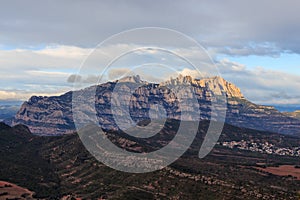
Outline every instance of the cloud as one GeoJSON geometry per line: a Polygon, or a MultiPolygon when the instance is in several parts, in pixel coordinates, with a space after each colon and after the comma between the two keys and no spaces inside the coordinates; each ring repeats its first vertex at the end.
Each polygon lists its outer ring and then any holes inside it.
{"type": "Polygon", "coordinates": [[[27,70],[29,71],[26,71],[26,74],[29,76],[38,76],[43,77],[41,76],[46,76],[50,78],[57,77],[55,78],[60,77],[64,77],[70,74],[68,73],[56,71],[53,72],[49,71],[32,70],[27,70]]]}
{"type": "MultiPolygon", "coordinates": [[[[135,0],[128,2],[118,2],[118,7],[114,1],[76,1],[71,4],[66,1],[54,1],[39,2],[31,0],[23,2],[13,0],[2,3],[0,9],[0,64],[1,76],[0,85],[2,97],[9,97],[19,98],[20,90],[41,93],[45,91],[68,90],[75,79],[76,73],[84,60],[95,46],[112,35],[132,28],[156,26],[174,29],[182,32],[193,38],[207,49],[216,62],[222,76],[240,87],[247,97],[257,102],[300,102],[298,96],[299,76],[282,72],[267,70],[263,68],[250,69],[241,63],[233,62],[227,59],[217,60],[218,55],[239,56],[257,55],[262,56],[278,56],[284,52],[300,54],[300,28],[299,1],[274,1],[270,0],[260,1],[256,0],[245,2],[230,0],[223,3],[210,1],[175,1],[167,0],[156,4],[152,2],[135,0]]],[[[80,74],[82,83],[95,83],[105,66],[92,59],[87,63],[91,68],[84,73],[80,74]]],[[[133,64],[134,66],[155,60],[142,54],[136,54],[119,60],[115,63],[116,67],[124,68],[126,64],[133,64]]],[[[171,57],[161,54],[161,63],[174,67],[177,72],[194,76],[194,71],[175,59],[169,62],[171,57]]],[[[108,60],[116,57],[121,52],[131,49],[135,45],[130,43],[107,47],[105,51],[108,60]]],[[[191,57],[200,61],[205,60],[191,49],[176,49],[179,54],[185,57],[191,57]]],[[[143,76],[149,79],[158,81],[163,77],[168,77],[168,73],[160,72],[158,77],[152,75],[149,70],[144,72],[143,76]]],[[[107,74],[107,78],[113,78],[123,71],[116,70],[107,74]]],[[[152,56],[158,56],[157,52],[153,52],[152,56]]]]}
{"type": "Polygon", "coordinates": [[[24,49],[0,50],[1,68],[16,70],[27,68],[51,68],[52,70],[61,68],[70,69],[78,68],[80,65],[83,59],[87,57],[90,49],[79,48],[72,46],[46,46],[38,50],[24,49]]]}
{"type": "Polygon", "coordinates": [[[254,43],[246,44],[235,46],[225,46],[211,47],[209,48],[209,52],[213,54],[213,55],[220,54],[237,57],[240,56],[246,56],[253,55],[264,56],[279,57],[281,53],[286,52],[274,43],[264,42],[260,42],[262,43],[254,43]]]}
{"type": "MultiPolygon", "coordinates": [[[[96,84],[103,73],[108,62],[116,58],[124,52],[127,52],[138,47],[132,44],[117,44],[107,46],[98,52],[83,48],[64,45],[46,46],[39,49],[14,49],[0,50],[0,67],[1,73],[0,88],[4,90],[26,90],[30,89],[34,92],[41,91],[45,91],[45,88],[56,91],[59,87],[68,89],[71,88],[77,77],[80,82],[85,86],[92,84],[96,84]],[[102,57],[104,59],[99,59],[99,52],[102,57]],[[90,52],[95,53],[88,57],[90,52]],[[87,58],[89,58],[86,62],[82,62],[87,58]],[[78,75],[76,72],[79,70],[78,75]]],[[[167,54],[159,51],[151,52],[150,57],[147,51],[136,51],[126,56],[118,59],[108,68],[108,72],[103,76],[101,82],[105,82],[117,78],[121,75],[129,72],[131,68],[149,63],[157,63],[161,62],[161,58],[165,57],[164,63],[169,66],[176,67],[186,64],[182,60],[178,60],[177,56],[167,54]]],[[[157,82],[164,79],[156,78],[151,72],[152,68],[148,66],[148,71],[138,70],[139,74],[146,79],[157,82]]],[[[181,48],[183,49],[174,49],[185,56],[196,56],[193,50],[181,48]]],[[[162,70],[158,69],[163,78],[162,70]]]]}
{"type": "Polygon", "coordinates": [[[300,76],[283,72],[282,71],[268,70],[263,67],[259,66],[253,69],[248,69],[245,65],[234,62],[227,59],[223,59],[217,64],[220,70],[221,75],[227,80],[233,83],[239,87],[246,98],[254,102],[261,104],[300,104],[300,76]]]}
{"type": "Polygon", "coordinates": [[[13,99],[17,97],[17,93],[16,92],[6,91],[1,90],[3,91],[1,91],[0,89],[0,98],[1,100],[6,99],[13,99]]]}
{"type": "Polygon", "coordinates": [[[186,68],[181,71],[177,73],[180,74],[184,76],[190,76],[194,78],[203,78],[202,74],[201,74],[196,70],[194,70],[186,68]]]}
{"type": "Polygon", "coordinates": [[[119,68],[117,69],[110,69],[108,72],[108,76],[110,80],[118,79],[124,76],[126,76],[130,75],[131,70],[127,68],[119,68]]]}
{"type": "Polygon", "coordinates": [[[99,80],[100,76],[92,75],[90,74],[86,76],[79,75],[75,74],[71,74],[67,79],[67,82],[70,83],[78,83],[89,84],[87,85],[92,84],[97,84],[98,80],[99,80]]]}
{"type": "Polygon", "coordinates": [[[218,64],[219,68],[220,66],[220,70],[226,73],[233,71],[237,72],[241,71],[245,71],[246,70],[246,66],[243,64],[241,64],[237,62],[230,61],[229,59],[225,58],[223,59],[222,59],[218,61],[217,60],[218,64]],[[227,70],[229,71],[226,71],[227,70]]]}
{"type": "Polygon", "coordinates": [[[299,43],[300,28],[298,25],[300,18],[298,10],[300,2],[291,0],[285,1],[277,1],[267,0],[263,1],[255,0],[246,3],[234,0],[218,3],[210,1],[165,1],[157,3],[142,1],[118,2],[118,6],[112,1],[78,1],[71,4],[66,1],[58,1],[38,2],[31,0],[23,2],[13,0],[1,3],[0,14],[0,29],[1,33],[0,40],[4,45],[25,46],[33,46],[43,44],[60,44],[71,46],[92,47],[112,35],[125,30],[138,27],[157,26],[175,29],[195,38],[207,47],[214,47],[227,54],[237,54],[246,55],[250,53],[262,55],[275,54],[285,50],[300,53],[299,43]],[[252,49],[249,42],[258,46],[252,49]],[[228,49],[222,50],[223,47],[228,47],[228,49]]]}
{"type": "Polygon", "coordinates": [[[69,76],[67,80],[68,83],[75,83],[77,81],[81,81],[82,77],[79,75],[73,74],[69,76]]]}
{"type": "MultiPolygon", "coordinates": [[[[0,88],[5,91],[9,90],[12,91],[14,90],[20,92],[20,90],[26,91],[31,90],[31,93],[46,93],[43,91],[50,91],[50,93],[55,93],[62,90],[66,91],[70,90],[72,80],[66,81],[71,74],[77,71],[83,61],[87,56],[90,51],[90,49],[81,48],[72,46],[56,46],[50,46],[40,47],[40,49],[14,49],[0,50],[0,67],[1,73],[0,88]]],[[[11,91],[8,95],[12,98],[20,98],[24,99],[24,95],[13,94],[11,91]]],[[[7,97],[4,92],[2,99],[7,97]]],[[[25,95],[27,98],[27,91],[25,95]]]]}
{"type": "Polygon", "coordinates": [[[10,91],[0,90],[0,100],[21,100],[25,101],[29,99],[32,96],[57,96],[63,94],[63,92],[52,92],[46,93],[41,91],[37,92],[21,91],[10,91]]]}
{"type": "MultiPolygon", "coordinates": [[[[34,50],[26,49],[4,50],[0,50],[0,58],[1,62],[0,69],[2,71],[0,83],[1,93],[1,99],[25,99],[34,94],[42,94],[42,95],[62,93],[73,89],[72,84],[77,79],[85,86],[97,83],[104,69],[97,59],[92,59],[87,62],[88,69],[86,73],[78,74],[74,73],[80,66],[82,62],[88,55],[91,50],[72,46],[52,46],[34,50]]],[[[300,83],[300,77],[295,75],[273,70],[267,70],[261,67],[249,70],[246,65],[226,59],[215,60],[221,75],[226,79],[236,84],[242,91],[246,97],[255,102],[264,104],[279,103],[300,103],[299,93],[300,83]]],[[[102,82],[115,79],[125,74],[130,74],[129,71],[142,64],[142,68],[136,68],[134,73],[140,75],[143,79],[153,82],[162,82],[171,77],[175,77],[179,74],[185,75],[189,75],[195,78],[200,78],[203,76],[210,76],[210,68],[206,66],[201,68],[200,73],[175,56],[159,52],[152,52],[151,56],[145,52],[137,52],[116,61],[108,70],[101,81],[102,82]],[[156,64],[154,61],[161,62],[161,66],[156,64]],[[148,62],[155,63],[151,65],[147,64],[148,62]]],[[[181,48],[173,50],[180,55],[189,59],[195,60],[200,63],[202,61],[209,64],[210,61],[205,52],[198,59],[197,53],[192,49],[181,48]]],[[[127,51],[136,47],[135,45],[117,44],[119,45],[106,47],[104,52],[110,56],[109,59],[115,58],[121,52],[127,51]]]]}
{"type": "Polygon", "coordinates": [[[94,84],[98,82],[99,78],[99,76],[93,75],[89,75],[84,78],[81,78],[84,80],[81,82],[89,84],[91,83],[94,84]]]}
{"type": "Polygon", "coordinates": [[[61,58],[59,57],[66,58],[82,58],[90,54],[92,50],[93,49],[86,48],[82,48],[74,46],[58,45],[55,45],[51,46],[47,46],[43,49],[38,50],[34,50],[33,52],[41,55],[50,56],[57,58],[61,58]]]}

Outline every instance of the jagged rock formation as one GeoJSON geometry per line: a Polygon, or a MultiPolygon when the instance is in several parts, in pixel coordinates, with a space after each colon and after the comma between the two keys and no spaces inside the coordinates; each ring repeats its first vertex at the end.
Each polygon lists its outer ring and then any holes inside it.
{"type": "MultiPolygon", "coordinates": [[[[148,83],[141,80],[139,76],[123,78],[119,81],[105,83],[97,86],[94,86],[75,92],[82,95],[82,101],[90,102],[90,105],[86,105],[80,115],[83,120],[88,118],[95,107],[97,112],[97,117],[101,126],[106,129],[115,129],[116,125],[111,110],[111,103],[112,93],[117,83],[123,83],[121,90],[125,91],[129,86],[141,84],[144,85],[133,91],[135,92],[130,97],[124,100],[128,102],[131,117],[133,121],[138,122],[149,118],[149,110],[151,105],[161,105],[166,111],[168,118],[180,119],[180,100],[175,96],[184,94],[177,94],[168,88],[173,87],[189,86],[192,94],[186,98],[196,97],[198,106],[192,103],[185,108],[190,114],[191,121],[197,119],[204,120],[217,119],[217,116],[211,116],[211,102],[221,95],[226,95],[227,101],[226,122],[236,126],[287,134],[291,134],[300,135],[300,120],[282,114],[273,107],[257,105],[245,99],[239,88],[220,77],[205,78],[200,80],[187,76],[180,76],[160,84],[148,83]],[[87,99],[84,97],[94,95],[85,95],[96,91],[96,98],[87,99]]],[[[11,122],[12,125],[20,123],[27,125],[34,134],[49,135],[65,134],[73,132],[75,129],[72,116],[72,91],[57,97],[38,97],[34,96],[24,103],[19,111],[11,122]]],[[[218,111],[226,108],[216,106],[218,111]]],[[[118,94],[122,97],[122,91],[118,94]]],[[[162,116],[154,115],[158,118],[162,116]]]]}
{"type": "Polygon", "coordinates": [[[32,96],[28,101],[24,102],[20,109],[12,121],[11,125],[22,124],[27,125],[32,133],[36,134],[45,135],[52,135],[65,134],[74,132],[75,127],[72,118],[71,99],[72,101],[72,92],[70,92],[58,97],[42,97],[32,96]]]}

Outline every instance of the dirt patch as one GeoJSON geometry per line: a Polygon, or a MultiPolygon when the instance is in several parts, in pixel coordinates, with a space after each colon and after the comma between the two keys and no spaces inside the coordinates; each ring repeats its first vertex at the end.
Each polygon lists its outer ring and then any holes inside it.
{"type": "Polygon", "coordinates": [[[268,168],[255,167],[255,168],[260,170],[266,172],[276,175],[281,176],[286,176],[290,175],[297,178],[297,180],[300,180],[300,168],[295,168],[295,166],[293,165],[282,165],[278,167],[266,167],[268,168]]]}
{"type": "Polygon", "coordinates": [[[2,181],[0,181],[0,200],[3,199],[15,199],[13,198],[22,199],[33,199],[33,197],[32,197],[34,193],[25,188],[23,188],[14,184],[8,182],[2,181]]]}

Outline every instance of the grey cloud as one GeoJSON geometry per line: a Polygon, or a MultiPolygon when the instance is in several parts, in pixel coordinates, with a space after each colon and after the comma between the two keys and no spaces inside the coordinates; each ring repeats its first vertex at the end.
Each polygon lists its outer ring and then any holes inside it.
{"type": "Polygon", "coordinates": [[[88,74],[90,75],[83,75],[85,76],[75,74],[71,74],[67,79],[66,81],[69,83],[77,83],[92,84],[96,84],[98,81],[100,77],[99,76],[88,74]]]}
{"type": "Polygon", "coordinates": [[[279,99],[281,98],[286,99],[296,98],[295,97],[299,98],[299,96],[291,96],[286,93],[287,92],[282,91],[280,92],[278,92],[270,94],[271,97],[279,99]]]}
{"type": "Polygon", "coordinates": [[[82,82],[85,83],[97,83],[99,79],[99,76],[93,75],[89,75],[86,77],[84,77],[82,82]]]}
{"type": "Polygon", "coordinates": [[[77,81],[81,81],[82,77],[79,75],[78,75],[73,74],[69,76],[67,80],[68,83],[75,83],[77,81]]]}
{"type": "Polygon", "coordinates": [[[210,51],[215,54],[223,54],[231,56],[247,56],[251,55],[266,56],[276,57],[280,56],[281,53],[284,52],[282,49],[274,44],[268,43],[263,43],[259,44],[247,44],[243,46],[222,47],[220,47],[210,48],[210,51]]]}
{"type": "MultiPolygon", "coordinates": [[[[259,0],[247,1],[230,0],[225,2],[203,1],[174,1],[168,0],[155,3],[151,1],[67,1],[12,1],[1,2],[0,13],[0,33],[1,48],[42,47],[49,44],[60,44],[90,48],[112,35],[128,29],[149,26],[159,26],[178,30],[194,38],[205,47],[212,51],[212,55],[223,54],[234,56],[259,55],[276,56],[283,52],[291,52],[300,53],[300,28],[299,24],[300,18],[299,12],[300,2],[291,0],[283,1],[259,0]]],[[[67,54],[71,51],[79,52],[70,57],[62,57],[64,51],[57,51],[57,57],[53,56],[53,52],[45,52],[41,53],[24,51],[1,51],[2,80],[0,82],[0,87],[7,87],[8,82],[10,87],[20,88],[20,83],[24,88],[31,84],[31,88],[43,85],[42,92],[47,85],[68,86],[75,80],[68,75],[54,75],[33,73],[22,75],[26,72],[41,69],[59,71],[61,67],[74,74],[74,68],[78,68],[88,51],[74,48],[63,48],[67,54]]],[[[281,101],[279,91],[286,91],[287,101],[300,102],[298,96],[300,85],[300,77],[294,75],[262,69],[249,70],[246,66],[226,60],[219,61],[221,75],[241,88],[245,95],[252,100],[264,102],[271,101],[281,101]]],[[[80,81],[87,83],[97,83],[98,76],[85,74],[80,81]]],[[[58,88],[53,86],[53,90],[58,88]]]]}
{"type": "Polygon", "coordinates": [[[110,69],[108,72],[108,78],[111,80],[117,79],[125,75],[126,76],[128,76],[130,71],[129,69],[125,68],[117,68],[119,69],[115,68],[117,69],[110,69]]]}
{"type": "Polygon", "coordinates": [[[284,1],[260,0],[246,1],[231,0],[224,2],[202,1],[162,1],[155,3],[151,1],[47,1],[41,2],[31,0],[26,2],[14,1],[2,2],[0,10],[0,28],[1,34],[0,39],[3,44],[21,46],[54,43],[83,46],[94,46],[111,35],[132,28],[150,26],[159,26],[174,29],[185,33],[195,38],[207,47],[223,48],[230,47],[222,52],[229,54],[235,53],[246,54],[270,54],[276,54],[281,51],[300,52],[299,42],[300,28],[299,24],[300,18],[298,10],[300,2],[290,0],[284,1]],[[256,44],[263,44],[267,42],[274,45],[275,49],[262,45],[259,49],[249,47],[249,42],[256,44]]]}

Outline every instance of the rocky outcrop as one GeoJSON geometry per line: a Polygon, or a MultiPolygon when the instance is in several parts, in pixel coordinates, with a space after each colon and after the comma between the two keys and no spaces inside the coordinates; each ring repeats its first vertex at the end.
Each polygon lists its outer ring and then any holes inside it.
{"type": "Polygon", "coordinates": [[[200,88],[204,88],[208,91],[212,92],[216,95],[222,95],[222,91],[223,93],[224,91],[229,98],[233,97],[240,98],[244,98],[239,88],[237,87],[233,84],[229,82],[228,82],[221,77],[218,76],[210,78],[196,79],[191,78],[193,77],[179,75],[179,77],[174,79],[172,79],[161,84],[162,85],[173,85],[190,84],[196,87],[200,88]]]}
{"type": "MultiPolygon", "coordinates": [[[[217,119],[217,116],[211,116],[211,102],[217,97],[221,95],[226,95],[227,101],[226,122],[236,126],[288,134],[300,135],[300,120],[284,115],[272,107],[257,105],[245,99],[239,88],[220,77],[216,77],[201,79],[194,79],[189,76],[180,76],[160,84],[148,83],[140,80],[139,76],[133,77],[126,77],[118,81],[105,83],[97,86],[93,86],[79,91],[73,91],[82,96],[82,101],[88,102],[79,114],[83,120],[88,119],[91,112],[96,108],[99,124],[105,129],[116,129],[116,125],[111,108],[111,100],[113,91],[117,83],[123,83],[118,94],[123,101],[116,104],[128,103],[130,115],[133,121],[137,122],[149,119],[149,110],[152,105],[158,105],[164,108],[168,118],[180,119],[180,100],[176,97],[179,95],[184,96],[184,94],[173,92],[170,88],[174,87],[189,86],[190,94],[184,98],[191,98],[196,97],[198,103],[192,102],[183,109],[189,112],[191,120],[199,119],[204,120],[217,119]],[[126,91],[128,88],[140,84],[144,85],[137,88],[130,97],[124,98],[122,90],[126,91]],[[96,95],[87,95],[96,91],[96,95]],[[86,99],[86,96],[96,97],[94,98],[86,99]]],[[[48,135],[67,134],[75,131],[72,115],[72,96],[73,92],[69,92],[61,96],[53,97],[32,97],[26,102],[22,106],[17,114],[11,122],[12,125],[20,123],[27,125],[33,133],[43,135],[48,135]]],[[[153,114],[155,118],[160,118],[159,112],[153,114]]],[[[216,109],[221,110],[226,108],[217,106],[216,109]]],[[[122,113],[122,110],[115,113],[122,113]]],[[[160,109],[156,107],[153,109],[160,109]]]]}
{"type": "Polygon", "coordinates": [[[35,134],[44,135],[58,135],[62,134],[73,133],[75,128],[72,118],[72,111],[71,106],[72,92],[70,92],[58,97],[41,97],[33,96],[27,101],[23,103],[20,109],[12,120],[11,125],[22,124],[28,126],[31,132],[35,134]]]}
{"type": "Polygon", "coordinates": [[[287,116],[292,117],[298,119],[300,119],[300,110],[296,110],[292,112],[286,112],[282,113],[285,114],[287,116]]]}

